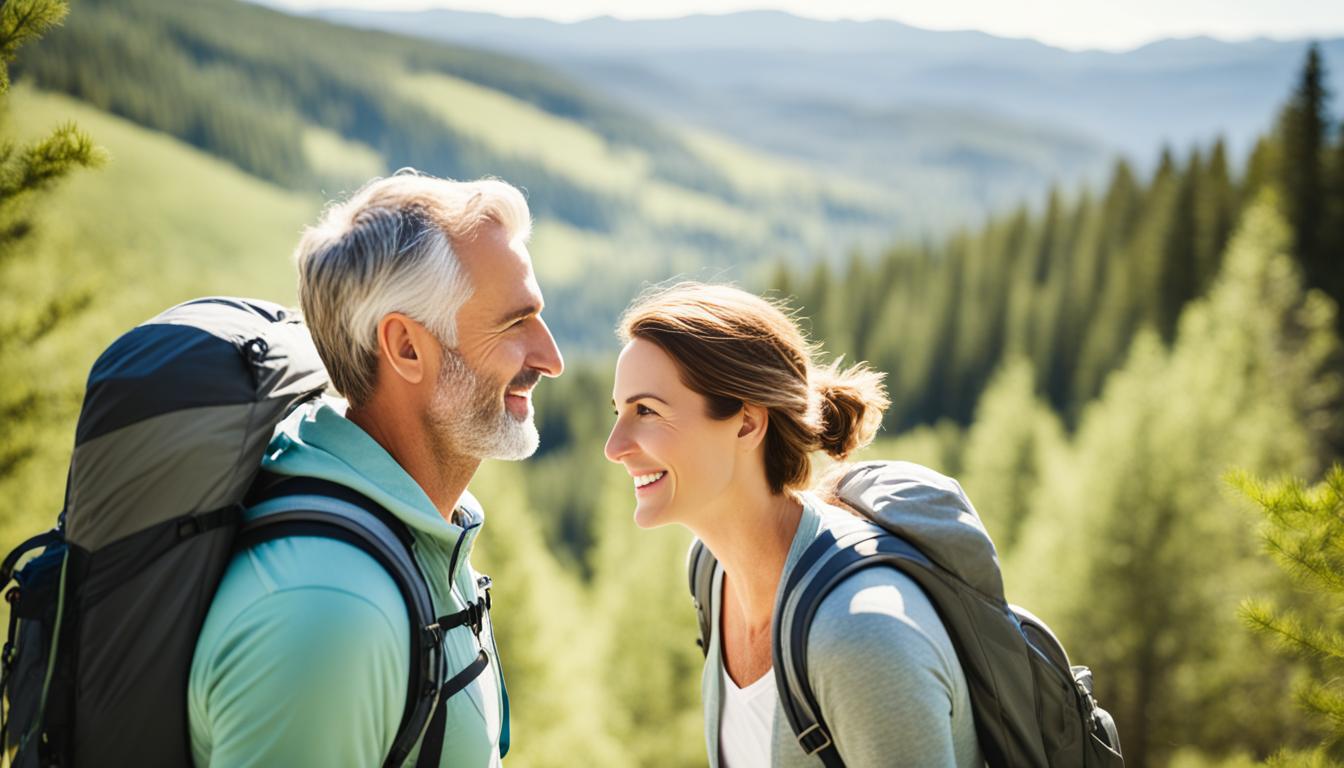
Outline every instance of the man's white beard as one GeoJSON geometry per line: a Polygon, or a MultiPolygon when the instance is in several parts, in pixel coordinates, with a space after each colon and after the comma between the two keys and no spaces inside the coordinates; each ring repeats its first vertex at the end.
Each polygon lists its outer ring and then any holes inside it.
{"type": "Polygon", "coordinates": [[[482,459],[520,460],[530,457],[539,447],[539,435],[534,423],[530,403],[526,418],[519,420],[505,408],[503,398],[504,383],[486,380],[469,367],[455,351],[444,348],[444,361],[429,416],[429,422],[435,436],[447,450],[456,455],[482,459]]]}

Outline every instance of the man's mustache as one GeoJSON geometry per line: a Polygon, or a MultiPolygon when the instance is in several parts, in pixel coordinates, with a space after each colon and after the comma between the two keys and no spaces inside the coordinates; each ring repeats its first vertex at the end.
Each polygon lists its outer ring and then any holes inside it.
{"type": "Polygon", "coordinates": [[[531,389],[539,380],[541,376],[541,372],[536,369],[525,369],[512,379],[509,383],[507,389],[511,390],[520,389],[531,389]]]}

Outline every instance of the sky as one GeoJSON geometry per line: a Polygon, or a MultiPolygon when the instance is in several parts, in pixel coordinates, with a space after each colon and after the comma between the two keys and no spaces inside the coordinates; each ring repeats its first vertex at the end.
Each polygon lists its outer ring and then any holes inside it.
{"type": "Polygon", "coordinates": [[[892,19],[928,29],[974,29],[1005,37],[1027,37],[1067,49],[1127,50],[1161,38],[1207,35],[1226,40],[1241,40],[1262,36],[1284,38],[1344,36],[1344,0],[942,0],[936,3],[925,0],[645,0],[620,2],[613,0],[371,0],[262,0],[265,4],[298,10],[341,7],[413,10],[428,8],[447,8],[572,21],[604,15],[622,18],[669,18],[698,13],[718,13],[769,8],[820,19],[892,19]]]}

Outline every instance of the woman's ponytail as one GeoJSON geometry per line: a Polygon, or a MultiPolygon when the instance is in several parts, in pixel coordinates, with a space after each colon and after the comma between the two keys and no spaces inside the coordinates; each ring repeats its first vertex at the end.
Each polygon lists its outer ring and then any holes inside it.
{"type": "Polygon", "coordinates": [[[810,376],[812,388],[819,400],[820,428],[818,438],[821,449],[834,458],[843,459],[871,442],[881,422],[882,416],[889,404],[883,383],[884,374],[873,370],[863,362],[842,370],[838,360],[830,365],[813,369],[810,376]]]}

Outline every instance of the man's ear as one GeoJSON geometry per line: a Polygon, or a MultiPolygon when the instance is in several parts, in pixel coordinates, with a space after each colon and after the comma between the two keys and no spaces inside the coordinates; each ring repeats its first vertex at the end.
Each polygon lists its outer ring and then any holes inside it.
{"type": "Polygon", "coordinates": [[[742,422],[738,434],[739,446],[745,451],[754,450],[764,439],[768,425],[768,410],[763,407],[751,404],[744,404],[741,413],[742,422]]]}
{"type": "Polygon", "coordinates": [[[377,326],[377,333],[380,355],[396,375],[409,384],[417,384],[424,380],[429,363],[426,342],[430,335],[418,322],[401,313],[394,312],[384,316],[377,326]]]}

